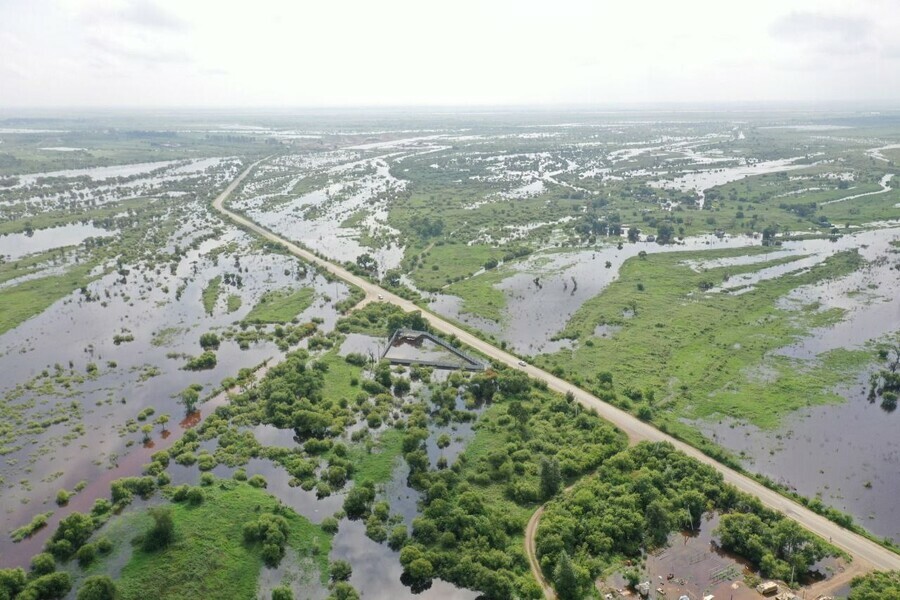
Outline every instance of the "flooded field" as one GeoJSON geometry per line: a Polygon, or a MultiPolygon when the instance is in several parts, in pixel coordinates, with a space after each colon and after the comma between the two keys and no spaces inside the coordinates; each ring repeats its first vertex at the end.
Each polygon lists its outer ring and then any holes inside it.
{"type": "MultiPolygon", "coordinates": [[[[340,374],[327,386],[335,431],[301,435],[308,414],[293,410],[277,427],[257,414],[228,424],[264,449],[241,466],[248,477],[263,476],[267,493],[315,525],[339,520],[329,558],[347,560],[354,570],[349,582],[367,598],[475,599],[479,594],[428,575],[416,583],[369,517],[343,519],[344,503],[362,476],[344,468],[351,459],[378,473],[373,500],[390,508],[381,527],[404,526],[426,555],[414,570],[437,573],[443,553],[470,540],[462,531],[428,542],[412,523],[440,507],[431,501],[468,459],[494,464],[497,473],[468,475],[467,486],[493,486],[489,502],[520,498],[500,535],[516,540],[539,493],[528,487],[496,483],[511,472],[518,481],[537,476],[520,465],[533,458],[530,442],[505,448],[479,433],[482,416],[500,433],[511,415],[489,411],[461,382],[475,375],[377,365],[389,337],[369,334],[397,322],[379,306],[353,334],[334,331],[352,290],[225,221],[208,205],[246,166],[260,161],[227,201],[233,210],[391,290],[482,333],[540,366],[553,370],[652,422],[690,427],[739,457],[747,468],[843,512],[877,535],[900,541],[900,451],[891,402],[869,401],[876,351],[900,332],[900,198],[895,164],[900,133],[887,118],[744,114],[636,115],[614,113],[493,115],[476,112],[358,120],[341,115],[191,118],[135,126],[1,123],[0,200],[0,457],[0,566],[25,565],[63,517],[107,496],[113,479],[141,474],[153,453],[170,447],[229,400],[219,386],[254,368],[261,375],[295,349],[308,348],[317,367],[340,374]],[[760,327],[785,317],[785,342],[758,354],[708,398],[715,400],[744,385],[778,384],[774,361],[788,361],[798,378],[844,352],[854,359],[830,404],[800,407],[770,429],[726,417],[679,419],[692,388],[693,362],[661,384],[643,371],[648,355],[662,370],[677,359],[662,342],[677,334],[699,354],[754,348],[755,330],[736,340],[706,313],[686,324],[671,322],[677,307],[743,297],[807,276],[852,253],[859,261],[851,272],[787,289],[754,317],[760,327]],[[717,273],[664,306],[642,299],[597,307],[638,262],[664,259],[687,278],[717,273]],[[628,338],[652,351],[616,370],[583,351],[628,338]],[[36,515],[52,512],[48,526],[17,545],[8,535],[36,515]],[[204,401],[190,414],[184,406],[191,390],[204,401]],[[59,492],[79,489],[67,504],[56,505],[59,492]],[[647,319],[654,309],[650,332],[632,326],[647,319]]],[[[694,532],[672,535],[667,549],[648,558],[648,578],[667,596],[750,598],[744,564],[717,548],[712,515],[694,532]]],[[[290,548],[278,567],[261,569],[256,588],[261,599],[285,581],[297,596],[324,599],[329,593],[314,558],[290,548]]],[[[426,339],[390,347],[387,358],[399,362],[453,362],[459,358],[426,339]]],[[[522,557],[498,549],[481,581],[496,584],[493,571],[515,572],[522,557]]],[[[201,469],[172,463],[167,469],[173,484],[201,484],[201,469]]],[[[650,292],[667,277],[659,271],[633,289],[650,292]]],[[[201,442],[197,452],[217,453],[219,434],[201,442]]],[[[217,463],[211,474],[231,480],[238,469],[217,463]]],[[[110,557],[110,572],[119,574],[130,554],[110,557]]],[[[706,375],[727,367],[726,355],[706,375]]],[[[524,431],[529,416],[516,408],[524,431]]],[[[827,577],[841,566],[821,565],[827,577]]]]}
{"type": "Polygon", "coordinates": [[[710,438],[739,455],[747,467],[805,496],[818,499],[854,516],[856,522],[879,535],[896,540],[900,539],[900,511],[896,499],[900,493],[900,441],[896,435],[897,416],[868,401],[868,376],[840,392],[847,402],[836,406],[809,408],[792,417],[781,427],[772,431],[760,429],[751,425],[724,421],[717,423],[698,422],[697,426],[710,438]]]}
{"type": "Polygon", "coordinates": [[[30,233],[0,235],[0,255],[8,261],[12,261],[31,254],[68,246],[80,245],[88,238],[108,237],[115,233],[97,227],[91,224],[73,224],[54,228],[38,230],[30,233]]]}
{"type": "MultiPolygon", "coordinates": [[[[739,600],[759,600],[760,594],[746,583],[745,576],[760,578],[745,561],[720,547],[719,541],[713,532],[718,524],[721,515],[707,512],[693,530],[688,529],[669,535],[667,546],[651,553],[647,557],[641,580],[650,583],[651,597],[700,599],[709,597],[739,600]]],[[[842,560],[829,559],[821,562],[810,581],[803,583],[826,582],[845,569],[842,560]]],[[[633,596],[633,592],[627,590],[620,573],[607,580],[598,582],[597,586],[601,593],[609,591],[616,597],[633,596]]],[[[781,591],[790,590],[783,582],[780,587],[781,591]]],[[[808,591],[801,589],[793,593],[804,594],[808,591]]]]}

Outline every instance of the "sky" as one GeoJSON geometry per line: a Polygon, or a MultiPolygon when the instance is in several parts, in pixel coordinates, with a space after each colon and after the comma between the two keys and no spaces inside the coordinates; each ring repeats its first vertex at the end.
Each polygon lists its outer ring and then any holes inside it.
{"type": "Polygon", "coordinates": [[[782,102],[786,103],[900,102],[900,0],[756,0],[747,3],[724,0],[317,0],[0,0],[0,108],[85,107],[284,107],[504,105],[600,105],[782,102]]]}

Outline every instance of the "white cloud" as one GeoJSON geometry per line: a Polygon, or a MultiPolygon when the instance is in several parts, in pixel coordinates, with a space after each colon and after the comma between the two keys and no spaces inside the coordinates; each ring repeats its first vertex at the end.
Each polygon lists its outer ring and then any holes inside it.
{"type": "Polygon", "coordinates": [[[36,0],[25,3],[0,2],[0,71],[30,76],[28,85],[0,86],[0,106],[121,103],[132,105],[326,105],[409,104],[698,102],[711,101],[897,99],[900,95],[896,23],[900,22],[900,3],[883,0],[760,0],[751,4],[713,0],[601,2],[590,0],[460,0],[449,4],[416,0],[260,1],[253,3],[204,0],[36,0]],[[18,45],[2,41],[13,34],[18,45]]]}

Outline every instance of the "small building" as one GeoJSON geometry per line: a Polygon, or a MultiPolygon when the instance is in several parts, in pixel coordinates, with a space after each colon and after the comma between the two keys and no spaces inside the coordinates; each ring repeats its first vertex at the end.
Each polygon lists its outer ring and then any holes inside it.
{"type": "Polygon", "coordinates": [[[637,591],[641,597],[645,598],[649,597],[651,586],[650,582],[646,581],[637,585],[636,588],[637,591]]]}
{"type": "Polygon", "coordinates": [[[780,593],[775,596],[775,600],[797,600],[797,596],[789,591],[785,591],[780,593]]]}
{"type": "Polygon", "coordinates": [[[756,586],[756,591],[761,594],[765,596],[773,595],[778,593],[779,589],[778,585],[773,581],[767,581],[760,584],[756,586]]]}

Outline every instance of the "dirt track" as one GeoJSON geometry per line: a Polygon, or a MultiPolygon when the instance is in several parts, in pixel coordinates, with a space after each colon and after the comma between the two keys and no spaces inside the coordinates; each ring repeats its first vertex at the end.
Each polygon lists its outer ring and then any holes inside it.
{"type": "MultiPolygon", "coordinates": [[[[756,496],[768,507],[782,513],[851,555],[861,573],[870,569],[887,570],[900,570],[900,556],[860,535],[847,530],[748,477],[723,465],[691,446],[675,439],[624,411],[606,403],[589,393],[539,368],[530,365],[519,367],[520,359],[481,339],[419,306],[353,274],[341,266],[330,262],[264,228],[247,218],[233,212],[223,206],[224,202],[252,170],[265,158],[246,168],[213,202],[213,207],[229,219],[268,240],[282,244],[294,255],[361,289],[365,294],[364,304],[373,301],[389,302],[407,311],[420,311],[434,329],[448,335],[455,335],[459,340],[494,360],[514,368],[520,368],[530,376],[545,381],[549,388],[562,394],[571,393],[578,402],[625,432],[631,444],[639,441],[668,442],[690,456],[717,469],[726,481],[746,493],[756,496]]],[[[534,542],[533,537],[540,515],[540,508],[528,525],[531,536],[526,531],[526,546],[533,571],[548,595],[553,593],[542,576],[533,551],[534,542]]]]}

